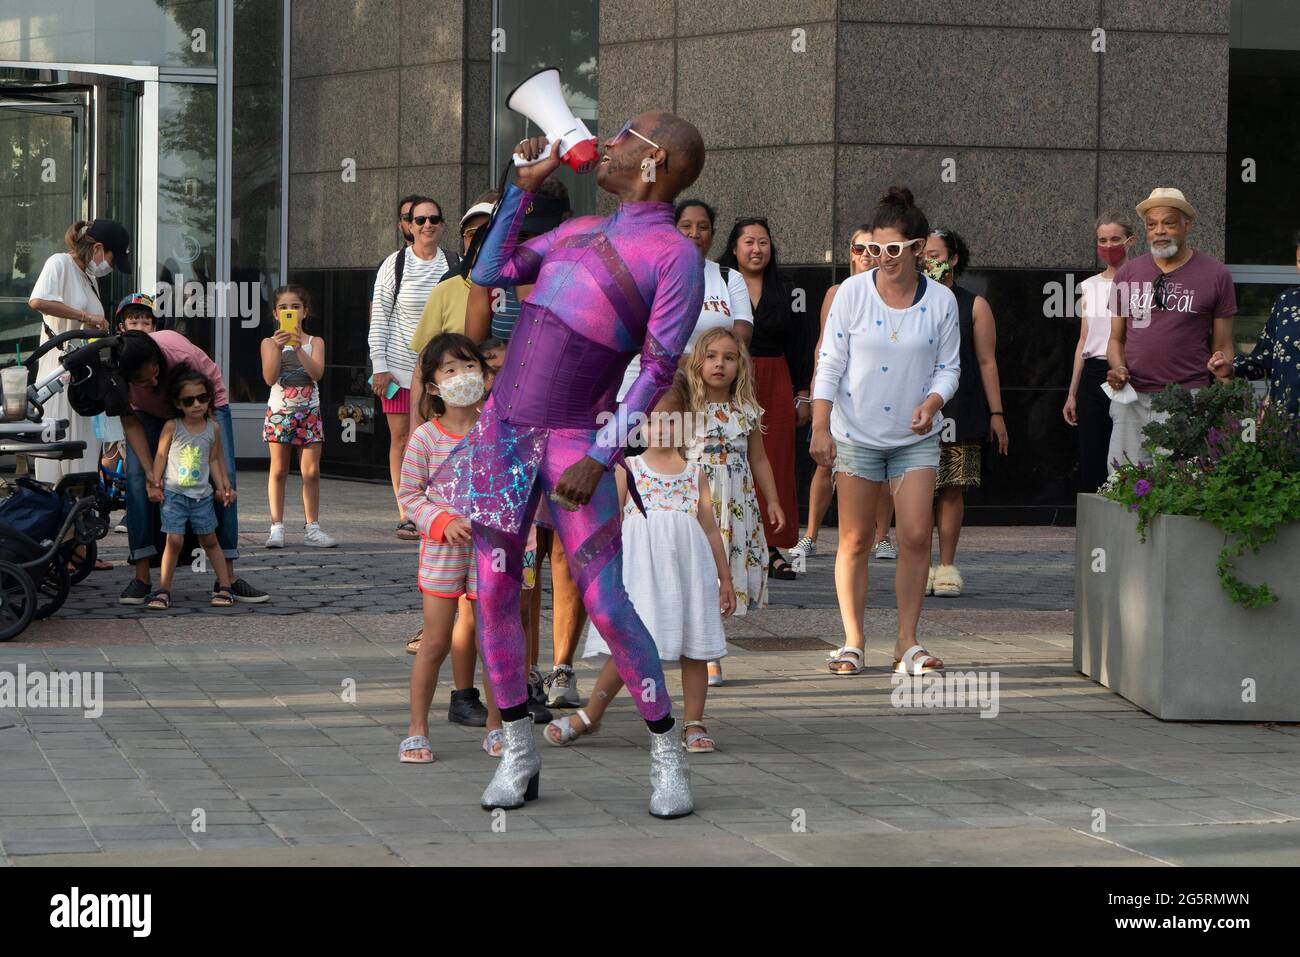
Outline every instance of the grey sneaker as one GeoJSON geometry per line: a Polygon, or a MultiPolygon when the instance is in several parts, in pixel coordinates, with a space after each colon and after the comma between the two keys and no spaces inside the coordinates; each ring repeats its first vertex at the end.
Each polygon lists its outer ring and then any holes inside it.
{"type": "Polygon", "coordinates": [[[560,664],[544,679],[544,683],[549,689],[549,693],[546,703],[549,707],[574,708],[581,706],[581,699],[573,669],[570,665],[560,664]]]}
{"type": "Polygon", "coordinates": [[[881,560],[897,560],[897,551],[890,539],[887,537],[875,545],[873,552],[875,558],[881,560]]]}
{"type": "MultiPolygon", "coordinates": [[[[230,588],[232,596],[237,603],[264,603],[270,601],[270,595],[256,588],[241,578],[237,578],[230,588]]],[[[217,592],[220,588],[219,582],[214,582],[213,592],[217,592]]]]}
{"type": "Polygon", "coordinates": [[[305,546],[324,548],[334,548],[338,543],[334,538],[323,532],[318,523],[310,523],[305,526],[303,541],[305,546]]]}
{"type": "Polygon", "coordinates": [[[284,528],[283,523],[273,523],[270,527],[269,536],[265,543],[265,547],[270,548],[283,548],[285,543],[284,528]]]}
{"type": "Polygon", "coordinates": [[[133,577],[121,594],[119,600],[119,604],[126,605],[143,605],[152,593],[152,588],[150,582],[144,582],[133,577]]]}

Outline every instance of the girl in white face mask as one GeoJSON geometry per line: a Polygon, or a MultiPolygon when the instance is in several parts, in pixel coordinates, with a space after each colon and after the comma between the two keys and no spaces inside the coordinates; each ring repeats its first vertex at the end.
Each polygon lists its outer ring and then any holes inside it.
{"type": "Polygon", "coordinates": [[[472,340],[458,333],[442,333],[430,340],[419,356],[419,374],[426,393],[419,397],[421,414],[427,420],[411,433],[404,456],[398,497],[421,536],[418,584],[423,596],[424,628],[410,678],[411,712],[408,736],[399,747],[399,760],[404,763],[431,763],[433,758],[428,739],[429,711],[443,660],[451,653],[454,687],[448,719],[457,723],[490,728],[483,748],[498,757],[502,746],[500,717],[489,691],[485,708],[472,684],[476,660],[475,629],[476,571],[470,524],[430,488],[431,478],[453,449],[476,424],[485,394],[484,377],[486,362],[472,340]]]}

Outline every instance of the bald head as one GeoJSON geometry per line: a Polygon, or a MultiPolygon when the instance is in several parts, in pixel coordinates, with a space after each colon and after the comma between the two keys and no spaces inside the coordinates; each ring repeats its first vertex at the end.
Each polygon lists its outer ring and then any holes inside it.
{"type": "Polygon", "coordinates": [[[702,171],[705,160],[705,150],[702,136],[695,126],[682,118],[665,111],[650,111],[637,118],[637,123],[654,131],[648,136],[666,150],[669,155],[662,178],[671,182],[674,197],[694,183],[702,171]]]}

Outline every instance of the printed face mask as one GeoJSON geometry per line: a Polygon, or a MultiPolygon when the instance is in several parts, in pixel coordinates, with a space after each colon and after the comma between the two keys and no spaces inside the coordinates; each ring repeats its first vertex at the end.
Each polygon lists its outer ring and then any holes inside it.
{"type": "Polygon", "coordinates": [[[1126,259],[1126,248],[1124,244],[1112,245],[1103,245],[1099,244],[1097,247],[1099,257],[1110,266],[1117,267],[1121,265],[1126,259]]]}
{"type": "Polygon", "coordinates": [[[480,372],[472,371],[447,378],[438,383],[439,395],[449,407],[468,407],[478,402],[484,395],[484,377],[480,372]]]}
{"type": "Polygon", "coordinates": [[[951,271],[951,267],[950,263],[928,258],[924,260],[923,273],[930,279],[936,282],[942,282],[945,276],[951,271]]]}

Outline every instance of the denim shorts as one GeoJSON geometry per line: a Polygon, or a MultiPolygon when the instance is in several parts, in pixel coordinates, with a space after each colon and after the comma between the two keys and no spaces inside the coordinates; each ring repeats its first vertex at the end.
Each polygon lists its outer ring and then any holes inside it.
{"type": "Polygon", "coordinates": [[[197,537],[213,533],[218,528],[214,505],[214,495],[210,494],[200,499],[195,499],[181,493],[164,490],[164,500],[162,505],[160,526],[162,533],[184,535],[187,522],[197,537]]]}
{"type": "Polygon", "coordinates": [[[904,475],[908,471],[925,468],[938,469],[940,458],[939,432],[911,444],[891,449],[876,449],[863,446],[840,439],[835,439],[836,458],[832,469],[833,473],[843,473],[874,482],[881,482],[904,475]]]}

